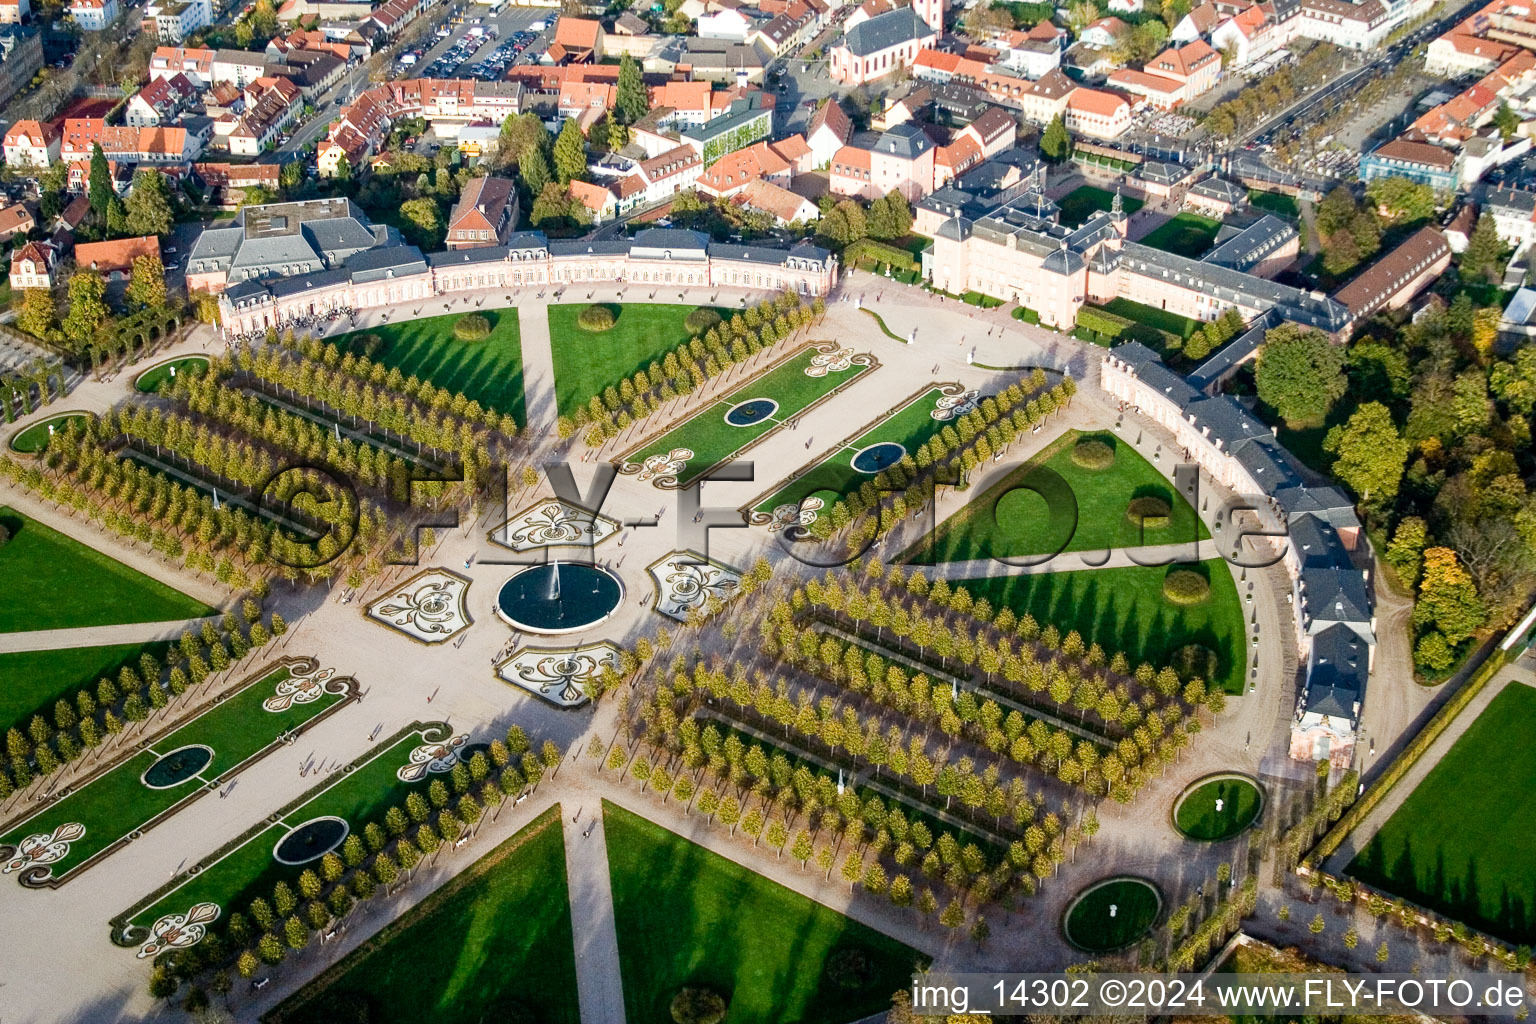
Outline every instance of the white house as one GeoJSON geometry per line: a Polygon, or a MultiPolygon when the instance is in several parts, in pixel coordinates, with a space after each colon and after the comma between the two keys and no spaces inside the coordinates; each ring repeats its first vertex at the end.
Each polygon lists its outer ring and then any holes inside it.
{"type": "Polygon", "coordinates": [[[740,9],[722,9],[704,15],[698,18],[696,24],[696,33],[699,38],[708,39],[720,39],[743,43],[755,27],[755,21],[740,9]]]}
{"type": "Polygon", "coordinates": [[[148,6],[145,12],[146,20],[153,19],[159,39],[164,42],[177,43],[203,28],[210,26],[213,21],[211,0],[169,0],[169,2],[148,6]]]}
{"type": "Polygon", "coordinates": [[[50,166],[60,158],[62,131],[58,123],[32,120],[19,120],[4,133],[3,152],[6,164],[14,168],[29,166],[42,168],[50,166]]]}
{"type": "Polygon", "coordinates": [[[817,168],[824,168],[831,164],[833,155],[845,145],[852,133],[853,124],[834,97],[830,98],[813,116],[806,130],[806,141],[812,153],[812,165],[817,168]]]}
{"type": "Polygon", "coordinates": [[[117,0],[72,0],[68,9],[79,28],[88,31],[100,31],[105,29],[116,21],[120,12],[117,0]]]}

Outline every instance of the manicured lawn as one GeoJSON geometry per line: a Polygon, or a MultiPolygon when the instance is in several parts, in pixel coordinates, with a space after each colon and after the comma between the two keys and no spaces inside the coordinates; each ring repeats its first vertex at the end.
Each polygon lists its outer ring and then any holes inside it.
{"type": "Polygon", "coordinates": [[[189,372],[200,374],[206,370],[211,362],[204,356],[189,356],[162,363],[143,372],[135,381],[135,388],[142,393],[154,393],[172,379],[172,368],[177,375],[189,372]]]}
{"type": "Polygon", "coordinates": [[[1536,849],[1530,842],[1530,823],[1536,811],[1536,690],[1516,681],[1509,683],[1398,808],[1347,869],[1363,881],[1486,930],[1513,943],[1528,944],[1536,940],[1536,849]]]}
{"type": "Polygon", "coordinates": [[[1262,806],[1261,794],[1253,782],[1240,776],[1233,775],[1211,779],[1183,795],[1176,804],[1174,818],[1177,828],[1186,835],[1197,840],[1216,841],[1235,836],[1249,826],[1259,814],[1262,806]],[[1218,799],[1222,808],[1217,810],[1218,799]]]}
{"type": "Polygon", "coordinates": [[[1298,202],[1292,197],[1284,194],[1249,189],[1248,202],[1255,208],[1293,221],[1299,219],[1300,214],[1298,202]]]}
{"type": "MultiPolygon", "coordinates": [[[[397,367],[405,376],[415,376],[452,392],[460,392],[483,406],[514,417],[520,426],[525,423],[525,401],[519,326],[516,308],[496,310],[476,310],[418,319],[407,319],[369,328],[364,333],[378,334],[386,344],[373,358],[387,367],[397,367]],[[453,335],[454,324],[471,311],[487,318],[493,327],[490,336],[479,342],[460,342],[453,335]]],[[[330,341],[343,344],[354,335],[344,335],[330,341]]]]}
{"type": "Polygon", "coordinates": [[[0,522],[11,537],[0,549],[0,611],[0,633],[196,618],[215,613],[211,608],[107,556],[5,506],[0,506],[0,522]]]}
{"type": "Polygon", "coordinates": [[[1221,221],[1190,212],[1181,212],[1142,238],[1140,243],[1150,247],[1192,258],[1198,258],[1210,249],[1221,226],[1221,221]]]}
{"type": "MultiPolygon", "coordinates": [[[[684,320],[699,307],[693,305],[632,303],[607,304],[616,315],[616,325],[609,331],[594,333],[579,327],[578,317],[591,303],[550,304],[548,314],[554,365],[557,409],[560,414],[570,413],[607,387],[616,385],[691,338],[684,320]]],[[[729,317],[729,310],[716,310],[729,317]]]]}
{"type": "Polygon", "coordinates": [[[762,376],[747,382],[648,444],[623,456],[626,464],[640,465],[649,457],[684,448],[693,454],[677,477],[679,486],[684,486],[734,454],[757,441],[780,423],[791,418],[869,370],[871,366],[856,364],[815,377],[805,373],[818,353],[808,347],[762,376]],[[768,399],[777,403],[777,409],[770,415],[746,426],[734,426],[724,418],[734,406],[757,399],[768,399]]]}
{"type": "Polygon", "coordinates": [[[165,643],[133,644],[0,654],[0,732],[28,721],[34,713],[40,713],[51,723],[53,705],[60,698],[71,699],[80,687],[92,687],[101,677],[110,677],[115,683],[120,669],[127,664],[137,670],[139,655],[147,651],[162,661],[169,645],[165,643]]]}
{"type": "Polygon", "coordinates": [[[889,1007],[891,993],[908,985],[921,954],[637,816],[605,802],[604,816],[628,1024],[671,1024],[669,1004],[680,988],[691,985],[710,988],[728,999],[726,1024],[845,1024],[889,1007]],[[836,951],[851,948],[864,952],[869,966],[866,984],[851,990],[826,977],[826,962],[836,951]]]}
{"type": "Polygon", "coordinates": [[[562,832],[556,809],[549,810],[278,1008],[270,1019],[281,1024],[334,1024],[347,1008],[367,1006],[370,1024],[417,1024],[424,1019],[445,1024],[478,1024],[488,1021],[524,1019],[510,1012],[517,1007],[544,1024],[576,1024],[580,1017],[562,832]]]}
{"type": "Polygon", "coordinates": [[[1019,467],[939,527],[931,546],[924,540],[906,554],[910,560],[924,564],[994,557],[1046,554],[1058,550],[1072,551],[1097,550],[1186,541],[1209,535],[1194,511],[1168,480],[1133,448],[1111,434],[1086,434],[1069,430],[1028,463],[1019,467]],[[1039,493],[1020,489],[1020,483],[1041,465],[1063,478],[1076,502],[1076,521],[1072,523],[1070,501],[1049,501],[1039,493]],[[1143,530],[1126,516],[1131,500],[1148,495],[1162,498],[1172,510],[1166,526],[1143,530]],[[1115,450],[1115,460],[1108,468],[1089,471],[1072,462],[1073,446],[1086,436],[1102,440],[1115,450]]]}
{"type": "Polygon", "coordinates": [[[1165,331],[1187,340],[1201,325],[1200,322],[1175,313],[1126,299],[1117,297],[1102,307],[1112,313],[1133,321],[1165,331]]]}
{"type": "Polygon", "coordinates": [[[11,440],[10,445],[13,450],[25,454],[40,452],[47,444],[50,437],[49,426],[59,431],[72,422],[82,422],[87,418],[85,413],[70,413],[40,421],[19,431],[11,440]]]}
{"type": "Polygon", "coordinates": [[[854,468],[851,461],[860,450],[881,443],[898,443],[911,455],[947,422],[934,419],[931,414],[941,396],[939,388],[931,388],[872,426],[860,436],[841,446],[804,474],[755,507],[759,511],[769,511],[783,504],[800,504],[807,497],[818,496],[826,508],[873,476],[854,468]]]}
{"type": "Polygon", "coordinates": [[[65,822],[78,822],[86,827],[86,836],[71,845],[68,856],[52,863],[53,876],[60,877],[77,868],[83,861],[196,792],[201,787],[240,767],[285,732],[300,727],[342,698],[327,692],[310,703],[296,703],[276,713],[260,707],[289,672],[281,669],[255,681],[170,734],[154,740],[150,747],[78,788],[0,837],[0,844],[13,844],[28,834],[51,831],[65,822]],[[188,745],[205,745],[213,750],[213,758],[195,777],[169,788],[149,789],[140,776],[163,755],[188,745]]]}
{"type": "Polygon", "coordinates": [[[1190,606],[1174,605],[1163,596],[1162,584],[1167,567],[1131,567],[1013,575],[964,581],[973,598],[986,597],[995,608],[1010,607],[1019,616],[1029,611],[1041,625],[1053,624],[1064,633],[1075,628],[1087,642],[1099,642],[1107,651],[1123,651],[1134,666],[1144,659],[1159,669],[1170,663],[1179,649],[1192,643],[1216,652],[1218,668],[1215,682],[1230,694],[1242,693],[1247,670],[1247,650],[1244,634],[1244,606],[1229,570],[1220,558],[1203,563],[1211,583],[1211,596],[1203,603],[1190,606]]]}
{"type": "Polygon", "coordinates": [[[1106,882],[1084,893],[1068,911],[1064,923],[1068,939],[1079,948],[1092,952],[1105,952],[1122,948],[1134,942],[1147,932],[1155,921],[1161,906],[1157,892],[1147,883],[1137,879],[1123,878],[1106,882]]]}
{"type": "MultiPolygon", "coordinates": [[[[1064,226],[1075,228],[1087,221],[1096,212],[1107,212],[1111,209],[1114,193],[1094,186],[1084,185],[1058,200],[1057,204],[1061,213],[1061,222],[1064,226]]],[[[1137,211],[1144,205],[1143,200],[1122,194],[1122,207],[1127,214],[1137,211]]]]}

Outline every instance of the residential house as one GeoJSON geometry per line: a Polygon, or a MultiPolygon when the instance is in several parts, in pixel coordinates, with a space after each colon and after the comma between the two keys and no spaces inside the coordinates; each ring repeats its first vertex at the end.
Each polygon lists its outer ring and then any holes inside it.
{"type": "Polygon", "coordinates": [[[795,171],[792,161],[780,153],[774,144],[762,141],[746,148],[729,153],[708,166],[699,176],[695,187],[700,193],[717,197],[730,197],[746,187],[751,181],[765,179],[787,186],[792,181],[795,171]]]}
{"type": "Polygon", "coordinates": [[[1454,190],[1460,183],[1459,158],[1455,153],[1430,143],[1397,137],[1360,158],[1359,178],[1366,183],[1379,177],[1395,176],[1430,185],[1438,190],[1454,190]]]}
{"type": "Polygon", "coordinates": [[[619,201],[620,212],[639,206],[660,202],[694,185],[705,166],[697,150],[688,145],[680,145],[670,151],[640,162],[634,171],[615,184],[614,189],[619,201]]]}
{"type": "Polygon", "coordinates": [[[155,235],[125,238],[112,241],[76,244],[74,256],[76,264],[80,269],[91,269],[101,274],[109,283],[126,281],[131,277],[133,260],[146,255],[160,256],[159,240],[155,235]]]}
{"type": "Polygon", "coordinates": [[[507,178],[489,176],[474,178],[466,183],[448,218],[446,244],[448,250],[504,245],[518,222],[518,195],[514,182],[507,178]]]}
{"type": "Polygon", "coordinates": [[[52,285],[52,271],[58,261],[55,247],[48,242],[29,242],[13,250],[11,255],[9,283],[13,291],[28,289],[50,289],[52,285]]]}
{"type": "Polygon", "coordinates": [[[177,121],[182,113],[187,110],[196,102],[198,89],[185,74],[177,73],[165,77],[153,78],[126,102],[124,113],[126,123],[133,127],[150,127],[177,121]]]}
{"type": "Polygon", "coordinates": [[[199,89],[207,89],[213,82],[213,66],[215,51],[209,49],[160,46],[151,54],[149,73],[151,79],[183,75],[199,89]]]}
{"type": "Polygon", "coordinates": [[[875,138],[856,142],[844,147],[833,158],[828,188],[834,193],[872,200],[893,190],[898,191],[910,201],[922,198],[934,190],[936,149],[934,141],[919,127],[909,123],[895,126],[875,138]]]}
{"type": "Polygon", "coordinates": [[[3,152],[5,163],[12,168],[31,167],[41,168],[50,166],[59,159],[62,134],[60,126],[57,122],[40,122],[36,120],[25,119],[17,121],[6,130],[3,139],[3,152]]]}
{"type": "Polygon", "coordinates": [[[1489,189],[1482,199],[1481,211],[1492,216],[1500,237],[1506,244],[1514,248],[1517,254],[1522,253],[1536,241],[1536,192],[1513,188],[1489,189]]]}
{"type": "Polygon", "coordinates": [[[1395,24],[1386,5],[1379,0],[1369,0],[1356,4],[1341,0],[1302,0],[1295,30],[1296,34],[1330,43],[1339,47],[1358,50],[1373,49],[1381,45],[1395,24]]]}
{"type": "Polygon", "coordinates": [[[1127,35],[1130,29],[1129,25],[1117,17],[1108,16],[1091,23],[1078,33],[1077,40],[1078,44],[1101,50],[1113,48],[1127,35]]]}
{"type": "Polygon", "coordinates": [[[554,37],[544,59],[553,64],[598,64],[603,56],[603,39],[604,33],[601,23],[592,19],[578,18],[562,15],[556,23],[554,37]]]}
{"type": "Polygon", "coordinates": [[[829,165],[835,153],[847,142],[853,131],[852,121],[834,98],[829,98],[823,102],[813,115],[806,130],[806,140],[812,151],[812,163],[814,168],[823,168],[829,165]]]}
{"type": "Polygon", "coordinates": [[[214,84],[228,82],[242,89],[257,79],[270,76],[278,64],[266,58],[264,54],[250,51],[227,49],[219,49],[214,52],[211,63],[210,82],[214,84]]]}
{"type": "Polygon", "coordinates": [[[1197,40],[1182,46],[1166,50],[1147,63],[1143,69],[1146,73],[1166,78],[1183,86],[1181,101],[1189,101],[1203,94],[1215,85],[1221,75],[1221,55],[1203,40],[1197,40]]]}
{"type": "Polygon", "coordinates": [[[1132,113],[1130,104],[1121,96],[1113,92],[1078,87],[1068,96],[1064,118],[1066,127],[1070,130],[1086,136],[1104,139],[1116,139],[1130,127],[1132,113]]]}
{"type": "Polygon", "coordinates": [[[744,43],[758,21],[747,9],[739,7],[726,7],[706,14],[698,18],[695,23],[695,33],[699,38],[724,40],[744,43]]]}
{"type": "Polygon", "coordinates": [[[1025,118],[1039,125],[1047,125],[1058,116],[1065,117],[1069,96],[1080,87],[1062,71],[1057,69],[1040,78],[1029,86],[1027,91],[1019,97],[1018,104],[1025,118]]]}
{"type": "Polygon", "coordinates": [[[0,0],[0,25],[7,24],[20,24],[28,18],[31,11],[30,0],[0,0]]]}
{"type": "Polygon", "coordinates": [[[612,190],[604,186],[573,179],[568,185],[568,194],[573,201],[580,204],[587,212],[593,224],[598,225],[614,218],[617,214],[617,198],[612,190]]]}
{"type": "Polygon", "coordinates": [[[302,109],[302,101],[299,89],[290,80],[279,78],[261,78],[250,84],[244,91],[245,112],[238,117],[227,137],[229,150],[233,155],[254,156],[276,146],[282,131],[294,121],[302,109]]]}
{"type": "Polygon", "coordinates": [[[0,25],[0,104],[3,104],[19,91],[31,83],[44,64],[42,33],[36,28],[13,23],[0,25]]]}
{"type": "Polygon", "coordinates": [[[1047,20],[1039,23],[1027,31],[1011,30],[1000,33],[994,41],[1001,48],[996,64],[1017,71],[1032,80],[1039,78],[1060,66],[1067,33],[1047,20]]]}
{"type": "Polygon", "coordinates": [[[84,31],[102,31],[115,22],[120,14],[119,6],[117,0],[71,0],[67,8],[75,23],[84,31]]]}
{"type": "Polygon", "coordinates": [[[236,164],[211,162],[201,162],[192,164],[191,171],[209,192],[208,201],[215,205],[228,208],[239,204],[244,198],[245,189],[259,187],[275,192],[280,186],[281,166],[275,163],[236,164]]]}
{"type": "Polygon", "coordinates": [[[145,21],[152,20],[159,39],[165,42],[178,43],[199,30],[210,26],[213,22],[212,0],[170,0],[145,8],[145,21]]]}
{"type": "Polygon", "coordinates": [[[819,209],[814,202],[767,180],[760,179],[750,183],[738,193],[738,201],[743,207],[770,215],[780,225],[811,222],[819,218],[819,209]]]}
{"type": "Polygon", "coordinates": [[[36,226],[36,221],[30,209],[22,202],[0,209],[0,242],[6,242],[20,235],[25,235],[36,226]]]}

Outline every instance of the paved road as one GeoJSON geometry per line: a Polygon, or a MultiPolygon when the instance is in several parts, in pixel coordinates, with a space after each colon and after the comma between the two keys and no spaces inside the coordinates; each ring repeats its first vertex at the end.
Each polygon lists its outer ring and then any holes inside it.
{"type": "Polygon", "coordinates": [[[566,866],[575,950],[582,1024],[625,1024],[625,1009],[604,822],[600,801],[588,803],[568,797],[560,807],[565,841],[566,866]]]}
{"type": "Polygon", "coordinates": [[[9,653],[54,650],[147,642],[176,639],[185,630],[196,629],[205,621],[218,622],[217,616],[203,619],[178,620],[5,633],[0,635],[0,648],[9,653]]]}

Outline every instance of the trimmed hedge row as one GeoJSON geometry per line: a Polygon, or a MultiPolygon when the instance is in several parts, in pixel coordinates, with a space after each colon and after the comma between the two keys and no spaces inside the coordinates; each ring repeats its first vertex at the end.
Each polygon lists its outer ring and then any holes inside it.
{"type": "Polygon", "coordinates": [[[919,262],[906,250],[868,238],[864,238],[849,244],[843,251],[843,262],[845,266],[852,266],[867,260],[874,262],[882,262],[909,270],[917,270],[920,266],[919,262]]]}

